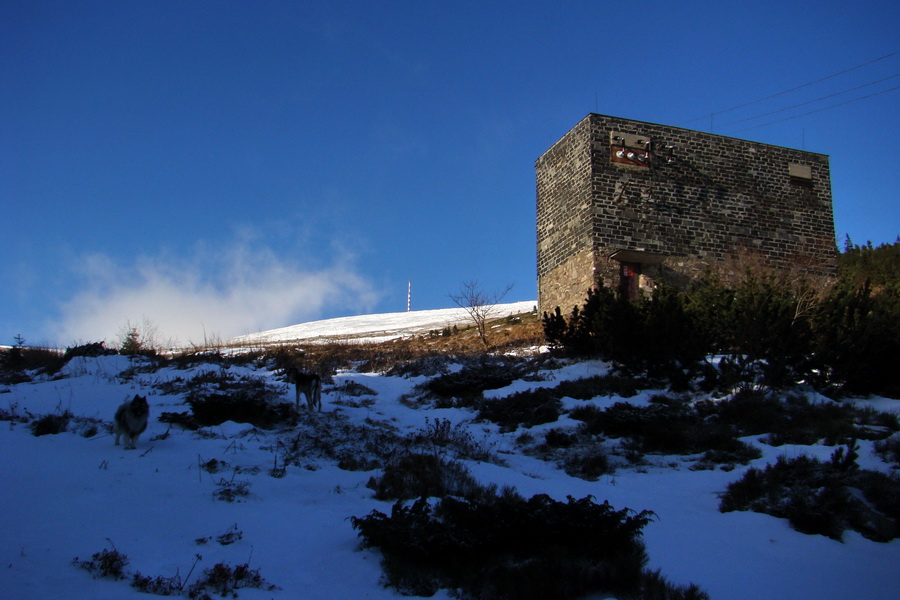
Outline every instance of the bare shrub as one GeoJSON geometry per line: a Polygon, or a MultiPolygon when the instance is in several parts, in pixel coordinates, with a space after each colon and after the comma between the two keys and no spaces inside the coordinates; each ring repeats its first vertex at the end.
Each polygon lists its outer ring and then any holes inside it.
{"type": "Polygon", "coordinates": [[[126,578],[125,568],[128,564],[129,560],[127,556],[116,549],[114,545],[112,549],[104,549],[99,552],[93,554],[91,560],[83,561],[77,557],[73,560],[73,564],[89,572],[94,578],[109,578],[117,580],[126,578]]]}
{"type": "Polygon", "coordinates": [[[512,284],[507,285],[503,291],[489,293],[481,289],[477,281],[467,281],[462,284],[459,293],[449,295],[454,303],[465,310],[474,324],[480,339],[486,349],[489,345],[487,322],[497,313],[497,306],[512,288],[512,284]]]}
{"type": "Polygon", "coordinates": [[[432,419],[426,418],[426,426],[407,436],[403,443],[411,447],[422,448],[434,454],[438,454],[444,451],[452,453],[456,458],[487,462],[500,463],[493,451],[493,443],[485,438],[477,439],[463,423],[452,424],[449,419],[432,419]]]}

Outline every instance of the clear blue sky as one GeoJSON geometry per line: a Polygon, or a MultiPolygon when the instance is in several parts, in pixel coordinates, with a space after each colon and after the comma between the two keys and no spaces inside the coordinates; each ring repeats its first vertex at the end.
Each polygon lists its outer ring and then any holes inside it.
{"type": "Polygon", "coordinates": [[[900,52],[900,38],[900,2],[741,2],[359,2],[180,2],[4,0],[0,11],[0,345],[19,333],[30,343],[112,342],[128,324],[152,324],[160,338],[197,342],[332,316],[406,310],[407,281],[411,279],[413,309],[445,308],[464,280],[477,280],[487,292],[515,284],[506,301],[536,299],[534,160],[589,112],[693,128],[830,155],[837,241],[893,243],[900,232],[900,89],[900,52]]]}

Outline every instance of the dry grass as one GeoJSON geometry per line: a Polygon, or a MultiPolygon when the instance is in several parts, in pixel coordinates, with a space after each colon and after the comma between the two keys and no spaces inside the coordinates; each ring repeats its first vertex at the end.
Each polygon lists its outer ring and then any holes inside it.
{"type": "MultiPolygon", "coordinates": [[[[293,365],[304,370],[320,373],[327,378],[341,368],[352,365],[364,370],[383,372],[395,366],[427,356],[438,355],[482,355],[485,350],[474,325],[447,332],[436,331],[429,334],[412,336],[383,342],[359,342],[344,340],[328,342],[305,343],[301,341],[294,343],[282,343],[262,348],[255,354],[272,358],[278,367],[293,365]]],[[[544,344],[543,327],[540,319],[535,313],[524,313],[491,321],[489,328],[490,352],[505,352],[544,344]]]]}

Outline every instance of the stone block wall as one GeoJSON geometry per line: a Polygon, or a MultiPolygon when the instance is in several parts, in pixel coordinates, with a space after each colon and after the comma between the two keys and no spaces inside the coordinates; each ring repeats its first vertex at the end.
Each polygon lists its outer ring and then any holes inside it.
{"type": "Polygon", "coordinates": [[[590,122],[583,120],[538,160],[537,195],[537,210],[539,293],[539,306],[562,302],[577,292],[582,296],[593,283],[592,198],[591,184],[592,156],[590,122]]]}
{"type": "Polygon", "coordinates": [[[642,281],[662,278],[681,285],[708,269],[726,271],[749,261],[770,269],[791,271],[815,277],[833,276],[838,252],[835,243],[828,156],[668,126],[593,114],[582,120],[537,160],[537,240],[539,305],[542,312],[560,306],[566,312],[583,303],[586,288],[602,281],[607,286],[618,286],[625,265],[640,272],[642,281]]]}

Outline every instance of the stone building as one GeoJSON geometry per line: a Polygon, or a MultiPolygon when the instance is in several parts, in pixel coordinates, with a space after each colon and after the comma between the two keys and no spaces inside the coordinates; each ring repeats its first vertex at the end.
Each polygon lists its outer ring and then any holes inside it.
{"type": "Polygon", "coordinates": [[[599,284],[620,288],[632,297],[651,292],[655,283],[661,280],[681,287],[711,268],[725,275],[748,264],[814,277],[833,277],[837,260],[828,156],[679,128],[590,113],[537,160],[537,246],[539,310],[552,311],[557,305],[566,313],[583,303],[588,289],[599,284]]]}

